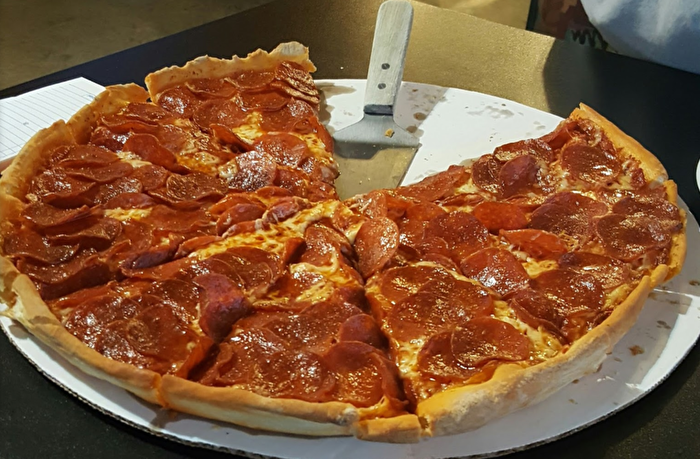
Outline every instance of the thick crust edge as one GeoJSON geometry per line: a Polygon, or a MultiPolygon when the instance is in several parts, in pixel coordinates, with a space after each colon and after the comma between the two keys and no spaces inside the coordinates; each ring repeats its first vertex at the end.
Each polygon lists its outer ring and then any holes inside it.
{"type": "Polygon", "coordinates": [[[291,61],[301,65],[306,71],[313,72],[317,69],[309,59],[308,48],[297,42],[280,43],[275,49],[269,52],[259,49],[242,58],[234,56],[230,59],[221,59],[208,56],[201,56],[187,63],[183,66],[172,66],[155,72],[148,75],[145,80],[151,99],[155,101],[158,93],[191,79],[202,78],[222,78],[240,71],[264,69],[274,69],[278,63],[285,61],[291,61]]]}

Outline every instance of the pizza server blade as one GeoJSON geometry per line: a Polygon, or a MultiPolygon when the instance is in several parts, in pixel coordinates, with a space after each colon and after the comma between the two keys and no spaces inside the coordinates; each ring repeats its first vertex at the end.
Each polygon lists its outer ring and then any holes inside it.
{"type": "Polygon", "coordinates": [[[393,118],[394,107],[401,82],[412,22],[413,8],[407,1],[389,0],[381,5],[378,13],[367,79],[362,120],[334,133],[334,150],[340,173],[335,183],[340,198],[344,199],[376,189],[396,187],[400,184],[417,151],[419,140],[407,131],[396,124],[393,118]]]}

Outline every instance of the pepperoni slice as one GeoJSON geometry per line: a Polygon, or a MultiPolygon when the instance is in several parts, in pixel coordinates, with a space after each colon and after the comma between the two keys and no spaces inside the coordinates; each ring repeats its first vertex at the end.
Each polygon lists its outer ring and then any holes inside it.
{"type": "Polygon", "coordinates": [[[301,262],[309,263],[318,266],[327,266],[332,264],[334,258],[340,259],[344,256],[352,258],[353,250],[346,238],[336,231],[323,225],[315,224],[307,228],[305,232],[304,237],[306,244],[306,250],[301,258],[301,262]]]}
{"type": "Polygon", "coordinates": [[[266,134],[256,139],[253,145],[253,149],[267,154],[275,160],[279,164],[294,167],[298,167],[305,158],[310,155],[310,151],[306,143],[301,139],[293,135],[285,133],[277,134],[266,134]]]}
{"type": "Polygon", "coordinates": [[[237,172],[230,178],[228,186],[232,189],[247,191],[253,191],[266,186],[273,185],[277,172],[277,167],[273,158],[269,155],[265,153],[257,151],[251,151],[237,156],[235,160],[237,167],[237,172]]]}
{"type": "Polygon", "coordinates": [[[317,92],[313,95],[306,94],[305,92],[300,91],[289,85],[285,82],[276,80],[271,83],[270,87],[291,97],[294,99],[302,100],[312,105],[317,110],[320,102],[320,98],[317,92]]]}
{"type": "Polygon", "coordinates": [[[522,155],[514,158],[505,163],[500,169],[499,174],[499,179],[503,186],[502,193],[502,197],[506,198],[527,192],[531,190],[533,186],[538,184],[538,179],[539,167],[534,156],[530,155],[522,155]]]}
{"type": "Polygon", "coordinates": [[[452,332],[444,332],[431,337],[419,352],[417,360],[417,369],[424,377],[436,380],[440,382],[448,384],[452,382],[468,380],[472,376],[478,373],[478,369],[472,368],[467,368],[458,363],[453,354],[452,349],[452,332]]]}
{"type": "Polygon", "coordinates": [[[393,337],[400,340],[406,341],[420,337],[431,336],[445,330],[449,330],[462,323],[472,318],[490,314],[493,309],[493,300],[485,289],[469,282],[455,280],[450,276],[450,280],[430,281],[420,288],[418,292],[406,298],[394,306],[388,314],[388,324],[393,337]]]}
{"type": "Polygon", "coordinates": [[[481,317],[470,320],[452,333],[451,342],[452,351],[456,361],[467,367],[473,367],[480,366],[491,360],[510,361],[521,361],[529,358],[531,344],[529,339],[518,331],[510,324],[488,317],[481,317]]]}
{"type": "Polygon", "coordinates": [[[212,198],[218,199],[226,193],[227,187],[220,179],[200,172],[194,172],[183,176],[174,174],[169,176],[166,182],[167,195],[175,201],[197,201],[212,198]]]}
{"type": "Polygon", "coordinates": [[[274,397],[294,398],[311,402],[317,402],[329,400],[336,384],[335,379],[325,363],[318,355],[303,351],[285,350],[276,353],[265,359],[257,358],[251,384],[251,390],[274,397]]]}
{"type": "Polygon", "coordinates": [[[454,189],[460,186],[467,180],[468,176],[467,169],[462,166],[451,166],[448,170],[425,178],[420,182],[405,187],[401,187],[395,190],[398,195],[419,200],[427,201],[431,202],[445,197],[453,193],[454,189]]]}
{"type": "Polygon", "coordinates": [[[286,61],[279,64],[276,69],[274,74],[275,78],[284,82],[293,88],[305,94],[312,96],[317,95],[318,91],[310,74],[300,65],[293,62],[286,61]]]}
{"type": "Polygon", "coordinates": [[[483,196],[473,193],[460,193],[443,199],[439,202],[441,206],[446,207],[471,207],[475,206],[484,201],[483,196]]]}
{"type": "Polygon", "coordinates": [[[590,236],[593,231],[594,226],[592,222],[593,217],[604,215],[607,211],[607,205],[588,197],[571,192],[565,192],[557,194],[550,198],[532,214],[529,224],[530,228],[545,230],[558,235],[563,234],[575,238],[585,240],[590,236]]]}
{"type": "Polygon", "coordinates": [[[500,235],[504,237],[507,241],[535,258],[541,259],[553,257],[567,252],[567,246],[559,237],[552,233],[546,231],[534,229],[520,229],[516,230],[501,230],[500,235]]]}
{"type": "Polygon", "coordinates": [[[119,208],[126,209],[142,209],[151,207],[156,205],[155,200],[146,194],[135,192],[128,192],[119,195],[109,200],[103,204],[103,209],[115,209],[119,208]]]}
{"type": "Polygon", "coordinates": [[[215,273],[201,274],[192,281],[203,289],[205,301],[200,316],[199,324],[203,332],[217,342],[223,340],[230,332],[235,323],[250,312],[252,308],[251,304],[237,285],[224,275],[215,273]]]}
{"type": "Polygon", "coordinates": [[[85,219],[52,228],[46,233],[51,244],[62,244],[64,245],[77,244],[84,248],[91,247],[103,249],[119,236],[122,230],[121,222],[112,218],[104,217],[97,219],[85,219]]]}
{"type": "Polygon", "coordinates": [[[387,271],[383,274],[381,279],[380,290],[382,294],[390,303],[395,304],[401,301],[407,297],[416,293],[421,286],[432,280],[448,282],[453,277],[444,269],[439,267],[423,266],[419,265],[393,268],[387,271]]]}
{"type": "Polygon", "coordinates": [[[221,98],[228,99],[232,97],[237,91],[236,87],[230,82],[223,79],[215,78],[203,78],[199,79],[193,79],[186,81],[185,85],[192,93],[205,98],[221,98]]]}
{"type": "Polygon", "coordinates": [[[236,73],[225,79],[243,90],[257,89],[265,87],[271,83],[275,77],[275,73],[271,71],[251,70],[245,70],[236,73]]]}
{"type": "Polygon", "coordinates": [[[672,232],[676,232],[682,228],[682,223],[678,207],[671,203],[665,199],[651,196],[638,196],[634,197],[628,196],[622,199],[613,205],[612,212],[615,213],[629,215],[639,214],[654,217],[660,221],[663,226],[672,232]]]}
{"type": "Polygon", "coordinates": [[[209,208],[209,212],[214,215],[220,215],[230,208],[239,204],[254,204],[264,206],[264,204],[253,195],[246,193],[230,193],[209,208]]]}
{"type": "Polygon", "coordinates": [[[526,227],[528,222],[525,214],[519,206],[504,202],[490,201],[486,201],[477,205],[473,211],[473,215],[491,232],[496,234],[501,230],[514,230],[526,227]]]}
{"type": "Polygon", "coordinates": [[[333,343],[337,341],[340,327],[346,320],[355,315],[361,314],[361,310],[354,306],[342,303],[322,302],[307,307],[299,314],[290,318],[274,320],[267,324],[266,327],[288,343],[291,349],[302,349],[320,353],[325,352],[333,343]]]}
{"type": "Polygon", "coordinates": [[[278,223],[291,217],[303,209],[310,207],[308,203],[302,199],[289,197],[290,198],[282,198],[270,206],[265,216],[265,221],[272,223],[278,223]]]}
{"type": "Polygon", "coordinates": [[[272,112],[262,112],[261,128],[267,132],[297,132],[303,134],[311,133],[315,127],[310,120],[315,116],[313,108],[307,103],[299,100],[291,100],[285,107],[280,110],[272,112]]]}
{"type": "Polygon", "coordinates": [[[203,210],[190,211],[174,210],[162,205],[158,205],[153,208],[149,215],[149,222],[156,228],[169,231],[184,233],[208,226],[210,222],[203,210]]]}
{"type": "Polygon", "coordinates": [[[59,167],[98,167],[107,165],[119,161],[119,157],[115,154],[107,149],[90,145],[73,145],[66,147],[62,147],[60,151],[54,151],[52,154],[52,163],[59,162],[59,167]]]}
{"type": "Polygon", "coordinates": [[[116,162],[100,167],[92,167],[68,168],[65,169],[66,174],[73,177],[99,183],[107,183],[128,175],[133,171],[133,167],[129,163],[123,162],[116,162]]]}
{"type": "Polygon", "coordinates": [[[348,403],[360,407],[368,407],[377,404],[386,395],[395,398],[399,398],[401,393],[399,386],[398,374],[389,361],[378,353],[376,349],[364,343],[358,342],[340,342],[332,347],[324,357],[330,371],[334,374],[337,381],[335,388],[333,399],[348,403]]]}
{"type": "Polygon", "coordinates": [[[238,96],[239,103],[243,110],[248,111],[258,110],[264,112],[275,112],[280,110],[286,106],[292,98],[287,94],[272,90],[264,90],[262,91],[249,91],[241,92],[238,96]]]}
{"type": "Polygon", "coordinates": [[[128,322],[126,329],[126,338],[130,345],[140,354],[174,363],[185,361],[190,353],[191,343],[197,340],[193,332],[180,322],[172,309],[167,306],[150,306],[128,322]]]}
{"type": "Polygon", "coordinates": [[[482,156],[472,164],[472,180],[477,187],[483,190],[498,196],[502,193],[503,187],[500,176],[501,163],[492,155],[488,154],[482,156]]]}
{"type": "Polygon", "coordinates": [[[196,96],[186,87],[178,86],[166,90],[158,95],[157,99],[157,103],[166,110],[172,113],[185,117],[191,117],[200,103],[196,96]]]}
{"type": "Polygon", "coordinates": [[[42,228],[61,225],[67,223],[87,217],[90,213],[90,210],[86,205],[76,209],[62,209],[40,202],[35,202],[28,205],[23,209],[21,215],[30,221],[35,225],[42,228]]]}
{"type": "Polygon", "coordinates": [[[397,251],[399,243],[399,233],[397,225],[391,220],[385,217],[381,217],[364,222],[357,234],[355,240],[355,248],[358,258],[358,263],[360,272],[366,279],[389,263],[397,251]]]}
{"type": "Polygon", "coordinates": [[[451,249],[460,246],[462,253],[475,251],[485,246],[489,239],[489,234],[487,228],[477,219],[473,216],[465,212],[455,211],[448,214],[441,215],[431,220],[426,231],[426,236],[439,237],[446,241],[451,249]]]}
{"type": "Polygon", "coordinates": [[[465,276],[477,280],[483,285],[496,291],[503,297],[511,293],[527,286],[530,279],[522,264],[517,260],[513,254],[506,250],[495,248],[486,248],[473,254],[461,262],[461,269],[465,276]]]}
{"type": "Polygon", "coordinates": [[[247,115],[236,103],[230,100],[215,99],[202,103],[196,110],[193,117],[193,121],[201,128],[206,131],[210,131],[210,126],[214,124],[221,125],[227,128],[234,128],[242,125],[245,121],[247,115]]]}
{"type": "Polygon", "coordinates": [[[601,285],[592,275],[585,273],[577,273],[574,271],[562,269],[545,271],[533,280],[533,285],[535,289],[540,291],[549,297],[556,300],[567,307],[570,311],[574,311],[579,308],[590,309],[600,309],[604,303],[604,293],[601,285]]]}
{"type": "Polygon", "coordinates": [[[198,306],[202,300],[201,290],[192,283],[178,279],[166,279],[151,283],[144,293],[146,295],[151,295],[159,301],[168,305],[173,309],[183,323],[188,323],[192,320],[197,318],[198,314],[198,306]]]}
{"type": "Polygon", "coordinates": [[[249,247],[237,247],[220,254],[215,255],[214,258],[227,262],[240,277],[245,290],[251,290],[261,286],[265,286],[269,285],[276,280],[280,272],[280,266],[275,256],[260,249],[249,247]]]}
{"type": "Polygon", "coordinates": [[[569,268],[573,270],[590,274],[599,281],[604,289],[612,289],[630,281],[632,277],[631,269],[629,265],[619,260],[603,255],[586,252],[574,252],[570,253],[564,253],[558,260],[559,266],[563,268],[569,268]]]}
{"type": "Polygon", "coordinates": [[[63,245],[53,246],[49,244],[47,240],[37,233],[26,228],[20,228],[14,230],[5,236],[3,248],[5,254],[14,257],[24,257],[41,262],[49,264],[57,264],[65,262],[74,257],[79,249],[79,245],[63,245]]]}
{"type": "Polygon", "coordinates": [[[128,138],[128,134],[123,134],[112,132],[110,129],[103,126],[98,126],[93,131],[90,137],[90,144],[97,146],[103,147],[114,152],[118,152],[122,150],[124,144],[128,138]]]}
{"type": "Polygon", "coordinates": [[[162,124],[167,120],[172,120],[172,114],[157,105],[150,103],[130,103],[118,114],[129,119],[137,120],[146,123],[155,125],[162,124]]]}
{"type": "Polygon", "coordinates": [[[91,205],[104,204],[117,197],[129,193],[140,193],[143,189],[139,181],[131,177],[125,177],[116,180],[110,183],[100,185],[96,188],[94,188],[87,193],[85,197],[90,196],[91,205]]]}
{"type": "Polygon", "coordinates": [[[429,202],[424,202],[407,208],[405,214],[406,218],[410,220],[429,221],[437,217],[447,213],[444,209],[437,205],[429,202]]]}
{"type": "Polygon", "coordinates": [[[74,178],[67,175],[63,169],[59,168],[47,170],[34,178],[32,185],[32,192],[42,198],[43,201],[58,207],[78,207],[89,203],[83,194],[95,186],[95,183],[74,178]]]}
{"type": "Polygon", "coordinates": [[[191,238],[186,240],[180,244],[174,258],[180,258],[186,256],[195,251],[199,249],[221,240],[220,236],[210,235],[204,235],[191,238]]]}
{"type": "Polygon", "coordinates": [[[110,291],[106,295],[95,296],[84,301],[70,312],[63,321],[64,327],[71,333],[90,347],[94,347],[95,343],[103,329],[113,321],[129,319],[137,315],[141,308],[136,302],[110,291]]]}
{"type": "Polygon", "coordinates": [[[262,204],[250,203],[243,203],[235,204],[224,211],[219,217],[216,224],[217,234],[221,235],[232,226],[241,222],[256,220],[262,217],[266,209],[262,204]]]}
{"type": "Polygon", "coordinates": [[[183,167],[178,164],[175,155],[170,151],[161,145],[157,137],[151,134],[132,134],[124,145],[124,149],[129,151],[135,154],[144,160],[156,165],[161,166],[169,170],[177,172],[183,171],[183,167]]]}
{"type": "Polygon", "coordinates": [[[642,215],[635,215],[629,216],[617,214],[610,214],[597,221],[596,231],[607,253],[613,257],[626,261],[631,261],[654,249],[667,246],[670,242],[670,233],[664,229],[662,224],[658,219],[642,215]]]}
{"type": "Polygon", "coordinates": [[[377,348],[383,348],[387,346],[387,341],[374,319],[370,316],[366,314],[357,314],[347,319],[342,325],[338,334],[340,341],[355,341],[362,342],[377,348]]]}
{"type": "Polygon", "coordinates": [[[552,162],[554,158],[554,153],[549,145],[540,139],[528,139],[503,145],[495,149],[493,156],[499,161],[505,163],[517,157],[525,155],[531,155],[548,163],[552,162]]]}
{"type": "Polygon", "coordinates": [[[611,183],[618,177],[622,170],[622,166],[619,159],[612,153],[597,147],[590,146],[583,142],[575,141],[568,144],[562,149],[561,156],[561,160],[562,168],[568,172],[574,179],[586,182],[592,184],[606,184],[611,183]]]}

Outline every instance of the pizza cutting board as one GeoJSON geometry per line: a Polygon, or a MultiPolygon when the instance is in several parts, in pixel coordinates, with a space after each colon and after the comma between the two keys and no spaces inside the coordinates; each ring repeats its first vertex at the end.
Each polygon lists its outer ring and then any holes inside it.
{"type": "MultiPolygon", "coordinates": [[[[409,457],[422,458],[493,456],[527,448],[563,437],[609,416],[641,398],[666,379],[692,348],[700,334],[700,259],[691,255],[678,276],[653,292],[634,327],[618,344],[597,373],[582,378],[543,402],[510,415],[472,432],[452,436],[428,439],[412,446],[364,442],[351,438],[309,438],[259,432],[182,414],[173,416],[108,383],[82,373],[6,317],[0,317],[0,326],[18,350],[48,378],[91,406],[129,425],[178,442],[242,454],[306,459],[363,457],[388,459],[409,457]]],[[[408,184],[447,167],[490,152],[498,145],[520,139],[539,136],[553,129],[561,118],[504,99],[457,89],[409,83],[404,83],[397,103],[396,122],[420,138],[421,146],[404,180],[408,184]]],[[[323,80],[317,82],[325,97],[322,118],[332,132],[360,119],[365,80],[323,80]]],[[[685,205],[681,203],[688,213],[688,254],[700,253],[700,229],[685,205]]]]}

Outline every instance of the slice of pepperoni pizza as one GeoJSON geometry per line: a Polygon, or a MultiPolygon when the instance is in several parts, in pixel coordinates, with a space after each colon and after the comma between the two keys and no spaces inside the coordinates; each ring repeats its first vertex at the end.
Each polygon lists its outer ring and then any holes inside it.
{"type": "Polygon", "coordinates": [[[539,401],[578,377],[596,370],[614,344],[631,328],[651,288],[679,272],[685,255],[684,212],[676,206],[676,189],[654,157],[590,108],[582,106],[547,137],[508,144],[466,166],[456,166],[408,187],[376,191],[347,202],[357,212],[370,218],[358,231],[355,243],[361,272],[368,280],[366,290],[375,316],[387,336],[408,396],[428,435],[439,435],[474,429],[501,415],[539,401]]]}

